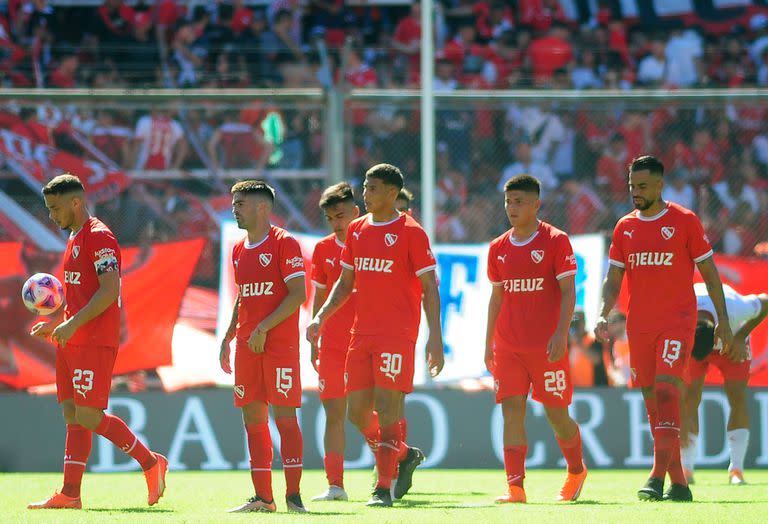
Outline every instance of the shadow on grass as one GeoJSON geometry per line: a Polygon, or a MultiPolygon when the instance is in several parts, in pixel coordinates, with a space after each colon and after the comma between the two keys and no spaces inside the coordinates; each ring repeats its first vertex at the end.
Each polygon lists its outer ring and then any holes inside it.
{"type": "Polygon", "coordinates": [[[89,508],[84,511],[89,512],[94,512],[117,513],[143,513],[150,514],[171,513],[175,513],[175,511],[171,509],[161,508],[134,507],[132,508],[89,508]]]}
{"type": "MultiPolygon", "coordinates": [[[[419,491],[417,492],[409,493],[409,495],[426,496],[444,496],[446,497],[455,496],[455,493],[445,492],[429,492],[419,491]]],[[[488,492],[479,492],[473,491],[475,492],[463,492],[462,495],[473,496],[488,495],[488,492]]]]}

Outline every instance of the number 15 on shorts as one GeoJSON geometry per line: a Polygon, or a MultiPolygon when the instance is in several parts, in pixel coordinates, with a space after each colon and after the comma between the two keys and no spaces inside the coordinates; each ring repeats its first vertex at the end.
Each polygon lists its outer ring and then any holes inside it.
{"type": "Polygon", "coordinates": [[[292,374],[292,368],[275,368],[276,372],[276,391],[281,394],[287,398],[289,392],[292,388],[293,383],[292,374]]]}

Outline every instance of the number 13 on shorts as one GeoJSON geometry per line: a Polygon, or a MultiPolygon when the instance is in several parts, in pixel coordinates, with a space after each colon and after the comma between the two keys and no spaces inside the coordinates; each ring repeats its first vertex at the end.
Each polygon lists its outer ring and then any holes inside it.
{"type": "Polygon", "coordinates": [[[682,346],[682,343],[678,340],[668,339],[664,339],[664,345],[662,355],[662,361],[667,364],[668,364],[670,368],[673,367],[675,362],[679,359],[682,346]]]}

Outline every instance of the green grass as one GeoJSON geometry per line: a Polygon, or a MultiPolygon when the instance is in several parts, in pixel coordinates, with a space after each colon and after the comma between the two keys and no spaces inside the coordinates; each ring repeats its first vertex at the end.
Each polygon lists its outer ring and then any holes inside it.
{"type": "Polygon", "coordinates": [[[132,522],[292,522],[394,522],[451,524],[455,522],[481,524],[493,522],[533,522],[540,524],[586,522],[594,523],[631,522],[677,524],[683,522],[768,522],[768,471],[747,471],[748,486],[728,486],[725,471],[698,471],[693,491],[696,502],[689,504],[637,502],[635,494],[646,478],[647,471],[591,471],[579,502],[566,504],[552,502],[565,475],[562,471],[532,470],[526,476],[526,488],[529,504],[495,506],[492,500],[504,490],[503,470],[421,470],[416,472],[413,490],[392,509],[371,509],[363,506],[369,495],[370,471],[346,472],[346,486],[351,498],[350,502],[310,503],[310,498],[325,488],[323,471],[305,471],[302,486],[304,500],[312,512],[311,516],[285,514],[283,474],[278,470],[274,474],[278,513],[273,515],[242,514],[230,515],[225,510],[240,503],[252,493],[248,472],[170,472],[165,496],[157,506],[147,508],[144,479],[140,473],[122,474],[86,474],[83,487],[84,511],[66,510],[28,511],[25,503],[45,498],[61,484],[60,474],[0,474],[0,523],[45,522],[132,522]]]}

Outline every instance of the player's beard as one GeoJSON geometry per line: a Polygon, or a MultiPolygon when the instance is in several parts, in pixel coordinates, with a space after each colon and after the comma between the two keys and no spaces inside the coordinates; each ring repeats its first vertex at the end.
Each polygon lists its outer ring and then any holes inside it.
{"type": "Polygon", "coordinates": [[[644,211],[650,208],[655,202],[655,200],[650,201],[646,199],[642,198],[638,200],[640,201],[635,201],[633,198],[633,204],[637,210],[642,211],[644,211]]]}

